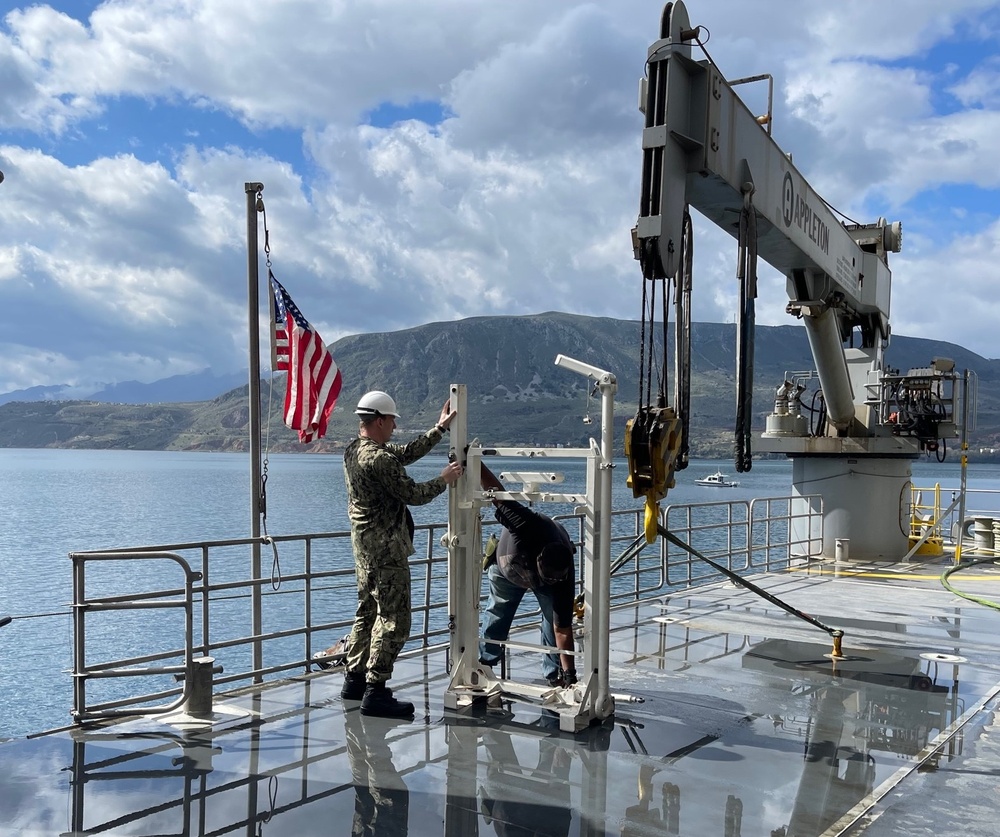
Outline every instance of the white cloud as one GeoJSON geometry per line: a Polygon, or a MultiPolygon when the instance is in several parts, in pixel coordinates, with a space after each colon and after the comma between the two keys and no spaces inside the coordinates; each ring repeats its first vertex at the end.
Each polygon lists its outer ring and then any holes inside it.
{"type": "Polygon", "coordinates": [[[992,57],[983,62],[983,64],[948,90],[966,107],[971,108],[979,107],[996,110],[1000,106],[1000,58],[992,57]]]}
{"type": "MultiPolygon", "coordinates": [[[[246,182],[262,180],[274,270],[327,340],[362,331],[383,331],[474,315],[565,311],[632,318],[639,315],[641,281],[628,236],[638,207],[641,119],[634,103],[647,47],[658,35],[660,7],[636,0],[555,3],[379,0],[361,4],[315,0],[257,3],[117,0],[99,5],[87,20],[76,20],[57,3],[11,10],[0,28],[1,146],[0,284],[10,299],[53,324],[58,343],[33,342],[10,314],[6,337],[28,358],[7,369],[0,387],[139,377],[146,380],[210,365],[220,371],[245,366],[246,182]],[[443,122],[367,126],[365,114],[388,102],[404,106],[420,101],[440,103],[443,122]],[[115,322],[117,340],[109,347],[106,329],[115,322]]],[[[893,270],[929,277],[927,266],[960,263],[970,276],[988,276],[997,253],[988,245],[1000,204],[993,144],[998,128],[995,8],[981,0],[909,3],[906,15],[856,0],[832,6],[779,0],[763,16],[752,3],[690,3],[691,20],[711,30],[710,52],[730,77],[770,71],[775,76],[775,136],[822,196],[858,220],[900,216],[911,232],[893,270]],[[977,195],[964,204],[953,191],[972,186],[977,195]],[[936,189],[950,189],[948,202],[935,203],[936,189]]],[[[736,307],[735,241],[699,217],[697,221],[695,319],[729,320],[736,307]]],[[[897,292],[894,331],[950,338],[960,314],[941,304],[917,317],[897,292]]],[[[784,323],[784,278],[762,265],[758,323],[784,323]]],[[[990,329],[980,307],[961,331],[969,347],[988,354],[990,329]]],[[[757,113],[766,108],[766,87],[740,87],[757,113]]]]}
{"type": "MultiPolygon", "coordinates": [[[[529,0],[509,0],[501,7],[456,0],[438,0],[417,4],[396,0],[359,4],[321,0],[287,0],[248,4],[235,0],[219,0],[210,4],[178,0],[149,0],[145,2],[108,2],[94,9],[87,26],[45,5],[10,12],[5,20],[20,55],[33,65],[53,112],[66,97],[78,98],[81,111],[92,97],[136,96],[159,97],[181,96],[191,102],[236,113],[250,124],[297,126],[353,117],[385,100],[405,102],[414,97],[440,98],[443,85],[472,60],[557,13],[529,0]]],[[[53,129],[61,123],[53,117],[53,129]]]]}
{"type": "Polygon", "coordinates": [[[1000,130],[1000,111],[981,108],[936,114],[930,101],[934,79],[912,70],[901,70],[866,64],[842,63],[825,69],[823,73],[803,73],[789,87],[789,102],[795,117],[810,124],[819,135],[814,155],[807,172],[814,187],[836,205],[848,206],[852,212],[873,204],[871,198],[883,201],[884,211],[896,211],[917,194],[942,184],[966,184],[984,188],[1000,187],[1000,170],[991,162],[995,156],[993,139],[1000,130]],[[870,93],[859,97],[859,89],[870,93]]]}
{"type": "Polygon", "coordinates": [[[922,236],[912,236],[905,253],[895,257],[892,263],[895,278],[893,304],[895,333],[925,337],[929,320],[937,325],[933,338],[970,348],[989,358],[1000,358],[996,335],[996,324],[1000,319],[1000,300],[996,297],[997,267],[1000,262],[1000,218],[981,231],[957,236],[943,248],[938,248],[932,240],[922,236]],[[949,313],[944,319],[939,313],[946,307],[949,313]]]}
{"type": "Polygon", "coordinates": [[[909,0],[903,8],[889,4],[873,4],[864,0],[847,0],[839,3],[819,5],[807,19],[806,28],[830,59],[857,56],[889,61],[910,58],[951,37],[985,12],[995,10],[994,0],[953,0],[946,4],[931,0],[909,0]]]}

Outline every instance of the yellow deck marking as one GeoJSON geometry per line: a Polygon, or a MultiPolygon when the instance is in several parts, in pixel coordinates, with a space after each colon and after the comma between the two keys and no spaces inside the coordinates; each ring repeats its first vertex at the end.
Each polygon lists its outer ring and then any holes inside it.
{"type": "MultiPolygon", "coordinates": [[[[877,578],[892,578],[916,580],[937,580],[941,579],[941,574],[898,573],[867,571],[813,569],[790,568],[788,572],[798,572],[810,575],[838,575],[842,577],[877,578]]],[[[969,575],[961,573],[956,577],[966,581],[995,581],[1000,582],[1000,574],[978,575],[969,575]]]]}

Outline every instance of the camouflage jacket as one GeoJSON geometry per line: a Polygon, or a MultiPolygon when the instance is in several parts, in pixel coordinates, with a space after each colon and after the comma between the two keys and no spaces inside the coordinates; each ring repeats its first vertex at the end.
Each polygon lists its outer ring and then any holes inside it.
{"type": "Polygon", "coordinates": [[[380,444],[364,437],[357,438],[345,449],[344,464],[348,498],[348,511],[352,532],[352,543],[357,562],[369,566],[390,565],[404,560],[415,551],[407,524],[407,505],[424,505],[443,493],[447,486],[440,476],[423,483],[416,483],[407,473],[404,466],[413,463],[429,452],[442,438],[443,433],[434,428],[405,445],[388,443],[380,444]]]}

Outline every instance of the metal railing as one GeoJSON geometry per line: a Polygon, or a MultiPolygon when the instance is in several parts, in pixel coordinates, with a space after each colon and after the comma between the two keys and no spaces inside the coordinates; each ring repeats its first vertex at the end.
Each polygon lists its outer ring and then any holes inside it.
{"type": "MultiPolygon", "coordinates": [[[[669,530],[710,559],[737,573],[769,571],[788,566],[792,560],[821,553],[823,536],[822,498],[816,495],[796,498],[782,497],[675,506],[668,507],[664,512],[665,524],[669,530]]],[[[665,540],[661,546],[664,556],[663,565],[667,573],[664,583],[668,586],[690,587],[716,578],[714,570],[665,540]]]]}
{"type": "MultiPolygon", "coordinates": [[[[356,590],[349,532],[275,536],[256,541],[273,549],[274,560],[269,577],[246,577],[253,538],[183,543],[96,552],[71,552],[74,569],[74,716],[77,721],[124,714],[123,706],[134,712],[168,712],[183,704],[195,656],[213,657],[222,667],[222,676],[214,678],[214,686],[261,682],[269,675],[308,669],[315,634],[345,630],[353,620],[356,590]],[[137,645],[154,648],[141,654],[122,653],[101,662],[88,661],[87,652],[94,647],[129,650],[137,645]],[[252,623],[251,612],[265,601],[266,628],[258,635],[242,633],[252,623]],[[146,678],[156,689],[135,696],[119,685],[137,677],[146,678]],[[178,577],[157,570],[156,558],[168,560],[181,571],[178,577]],[[103,568],[124,561],[132,565],[131,571],[99,572],[103,568]],[[141,572],[146,588],[126,591],[129,581],[141,572]],[[183,621],[171,619],[166,607],[183,613],[183,621]],[[101,699],[95,702],[87,691],[102,689],[101,699]],[[166,707],[149,704],[170,698],[178,698],[166,707]],[[101,618],[113,610],[118,622],[101,618]],[[174,683],[174,674],[184,678],[184,686],[174,683]],[[254,666],[253,659],[266,659],[263,666],[254,666]]],[[[424,571],[430,584],[432,556],[412,560],[414,575],[424,571]]],[[[414,619],[428,610],[414,599],[414,619]]],[[[429,555],[431,537],[437,527],[424,527],[429,555]]]]}
{"type": "MultiPolygon", "coordinates": [[[[212,688],[252,686],[270,677],[309,672],[313,653],[332,644],[351,628],[358,599],[349,531],[184,543],[94,552],[73,552],[74,699],[72,714],[77,723],[127,714],[166,713],[183,708],[189,699],[196,662],[214,661],[212,688]],[[251,548],[270,548],[273,557],[270,575],[249,573],[251,548]],[[262,631],[246,633],[254,612],[262,614],[262,631]],[[98,648],[101,659],[90,659],[98,648]]],[[[737,572],[753,573],[789,565],[794,559],[818,552],[822,538],[820,505],[785,497],[666,508],[663,514],[669,529],[695,548],[737,572]]],[[[632,552],[615,564],[611,588],[611,607],[623,606],[651,597],[667,587],[693,586],[718,580],[717,574],[700,561],[663,543],[655,548],[634,548],[644,529],[642,508],[612,513],[612,555],[632,552]]],[[[413,625],[403,656],[422,655],[446,649],[449,637],[447,552],[440,544],[446,523],[417,525],[414,540],[417,551],[411,562],[413,625]]],[[[557,516],[578,545],[583,544],[584,516],[557,516]]],[[[521,611],[514,628],[537,622],[538,611],[521,611]]],[[[484,537],[499,523],[483,521],[484,537]]],[[[577,580],[582,590],[583,566],[577,580]]]]}
{"type": "Polygon", "coordinates": [[[1000,554],[1000,491],[993,489],[965,489],[964,517],[960,517],[958,500],[961,489],[943,488],[938,484],[928,487],[912,486],[911,540],[927,535],[935,539],[945,548],[953,548],[961,542],[963,552],[967,550],[976,555],[1000,554]]]}

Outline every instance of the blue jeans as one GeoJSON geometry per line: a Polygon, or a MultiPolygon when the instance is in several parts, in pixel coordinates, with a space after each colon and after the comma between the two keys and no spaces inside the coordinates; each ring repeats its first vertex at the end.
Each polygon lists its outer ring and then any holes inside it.
{"type": "MultiPolygon", "coordinates": [[[[504,577],[497,564],[492,564],[488,571],[490,590],[485,616],[483,635],[486,641],[480,642],[480,661],[491,666],[500,661],[503,650],[501,646],[488,642],[488,640],[503,641],[507,639],[518,607],[527,590],[512,583],[504,577]]],[[[548,592],[535,590],[535,594],[541,613],[540,644],[550,647],[555,647],[555,638],[553,618],[553,598],[548,592]]],[[[546,679],[558,673],[560,663],[558,653],[548,653],[542,657],[542,674],[546,679]]]]}

